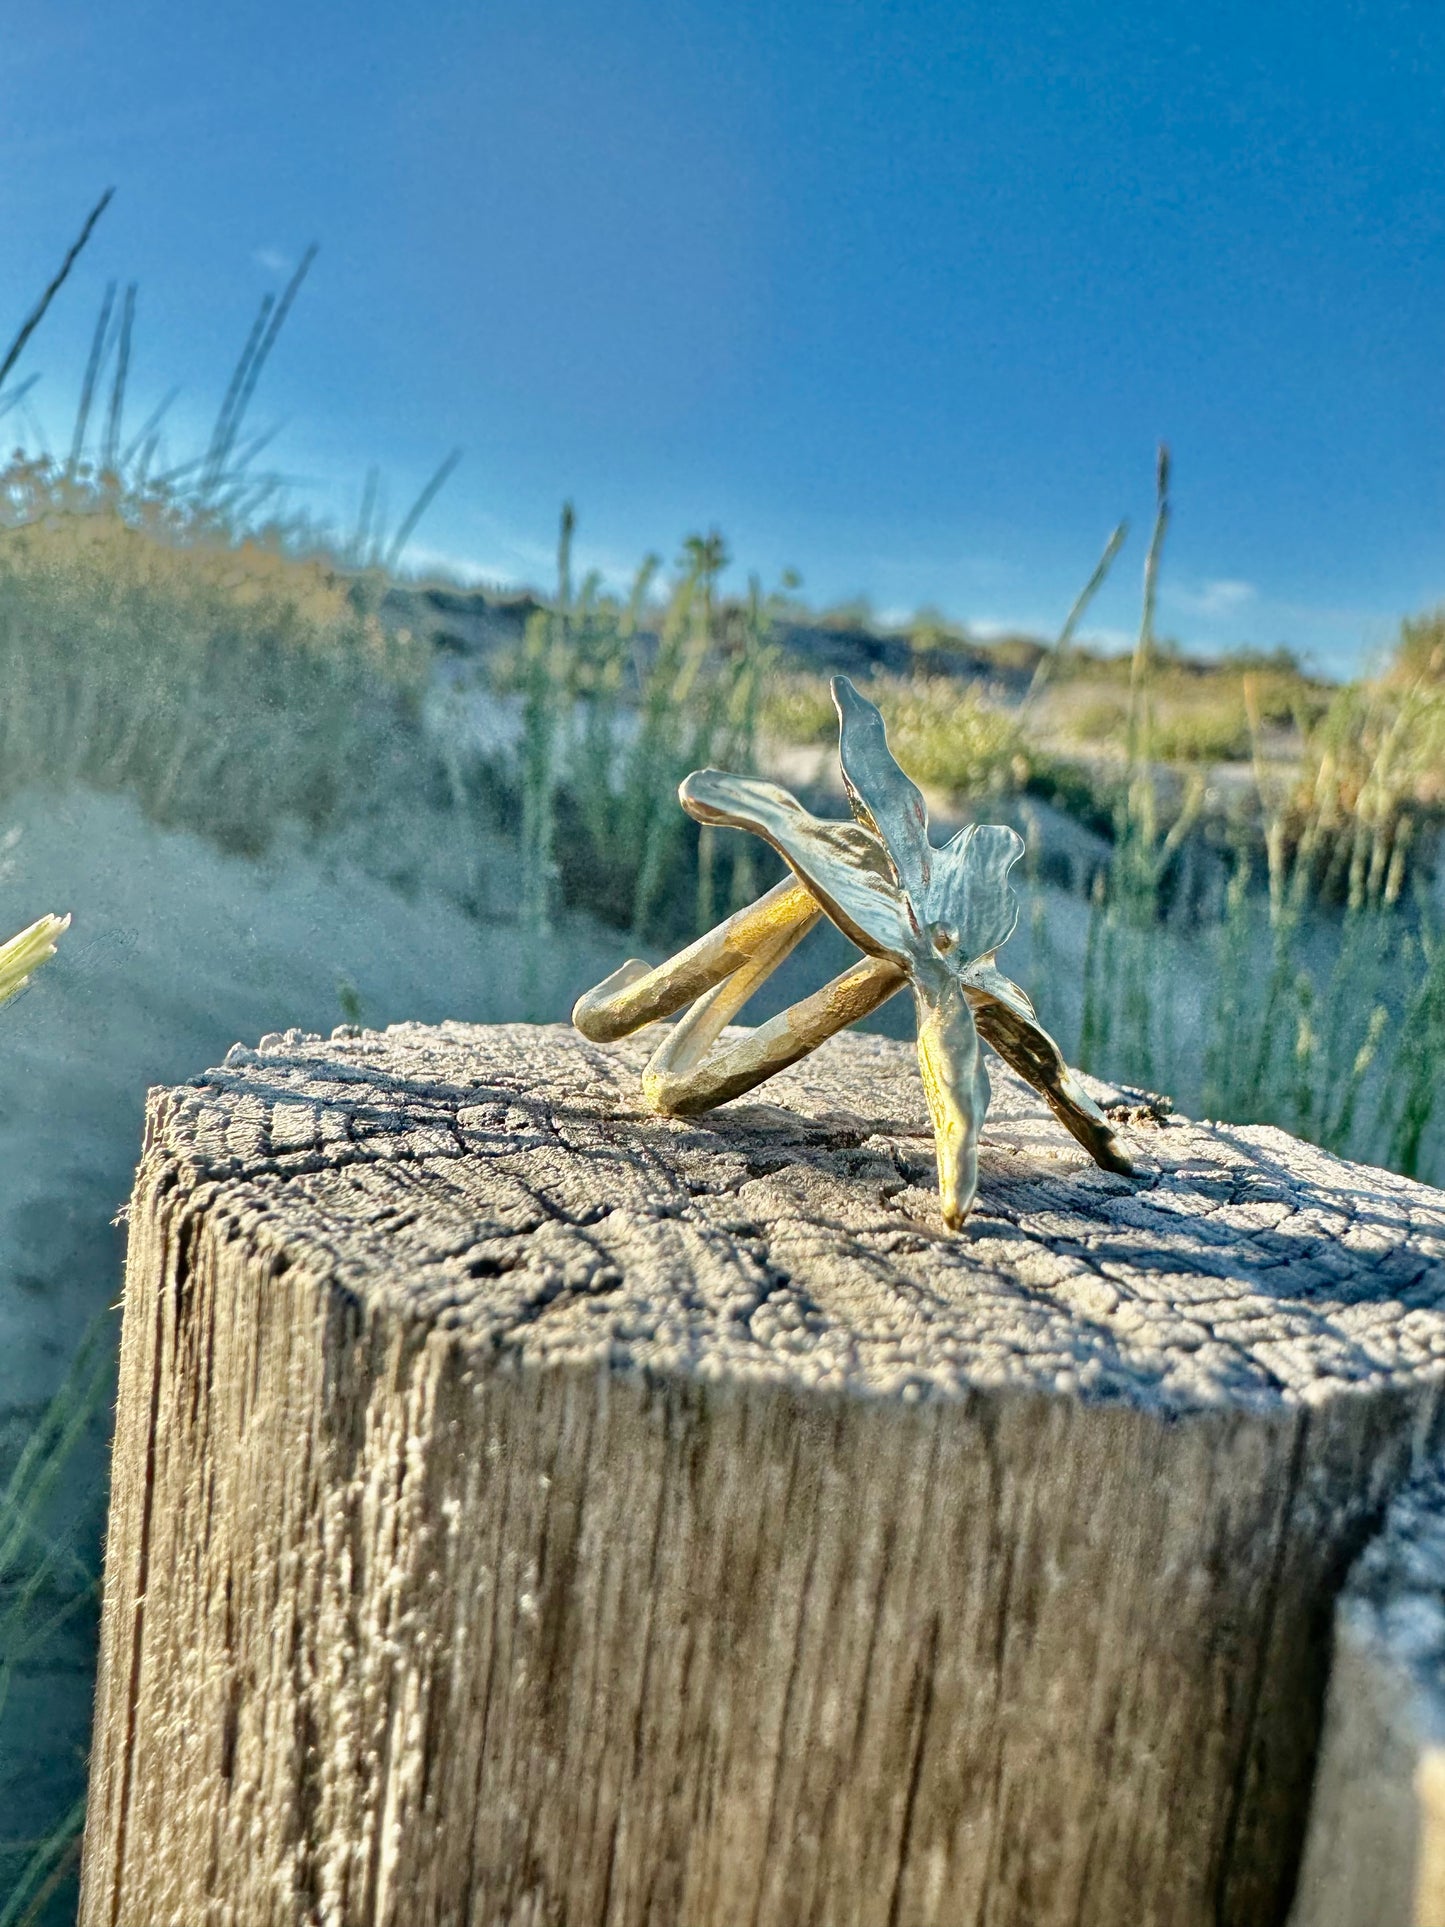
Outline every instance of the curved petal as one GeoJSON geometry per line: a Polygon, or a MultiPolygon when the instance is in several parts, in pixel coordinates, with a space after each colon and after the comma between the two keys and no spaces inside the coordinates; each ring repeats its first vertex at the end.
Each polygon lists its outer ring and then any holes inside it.
{"type": "Polygon", "coordinates": [[[977,1191],[979,1141],[991,1091],[972,1011],[967,998],[953,986],[939,999],[917,994],[917,1047],[922,1080],[934,1130],[941,1211],[948,1228],[957,1229],[968,1213],[977,1191]]]}
{"type": "Polygon", "coordinates": [[[983,960],[964,974],[963,985],[979,1033],[1017,1074],[1043,1096],[1054,1114],[1101,1167],[1129,1176],[1134,1171],[1110,1124],[1067,1065],[1055,1041],[1037,1022],[1031,1003],[1021,989],[983,960]]]}
{"type": "MultiPolygon", "coordinates": [[[[1035,1008],[1025,991],[997,969],[994,955],[990,952],[971,961],[959,974],[966,992],[980,992],[1007,1005],[1028,1022],[1038,1023],[1035,1008]]],[[[978,998],[972,999],[977,1006],[978,998]]]]}
{"type": "Polygon", "coordinates": [[[830,689],[840,722],[839,756],[842,772],[854,812],[863,827],[878,836],[892,862],[900,886],[910,899],[921,924],[936,852],[929,840],[927,806],[920,791],[901,769],[887,745],[885,724],[878,708],[860,694],[846,676],[833,676],[830,689]]]}
{"type": "Polygon", "coordinates": [[[1024,851],[1024,841],[1015,830],[1002,825],[972,824],[965,826],[935,856],[932,884],[923,909],[929,925],[943,925],[953,930],[961,956],[971,959],[990,955],[1011,937],[1018,920],[1018,903],[1007,876],[1024,851]]]}
{"type": "Polygon", "coordinates": [[[917,940],[879,839],[857,825],[814,818],[790,793],[773,784],[708,769],[690,774],[680,786],[679,796],[685,810],[700,822],[740,828],[756,833],[778,851],[840,929],[867,952],[888,957],[908,967],[916,954],[917,940]]]}

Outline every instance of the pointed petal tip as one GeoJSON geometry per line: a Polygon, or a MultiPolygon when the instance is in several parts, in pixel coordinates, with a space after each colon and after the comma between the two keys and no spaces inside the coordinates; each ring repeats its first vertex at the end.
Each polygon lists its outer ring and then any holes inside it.
{"type": "Polygon", "coordinates": [[[726,772],[709,767],[690,772],[679,785],[678,798],[683,809],[697,820],[704,822],[715,822],[720,812],[728,808],[732,800],[730,785],[740,780],[729,776],[726,772]]]}
{"type": "Polygon", "coordinates": [[[845,676],[833,678],[833,695],[839,718],[839,764],[855,819],[883,842],[900,888],[910,898],[916,917],[928,885],[934,853],[928,837],[928,811],[921,792],[901,768],[888,744],[885,721],[877,705],[858,691],[845,676]]]}
{"type": "Polygon", "coordinates": [[[876,718],[882,726],[882,715],[876,704],[856,687],[847,675],[839,673],[830,678],[830,693],[839,718],[840,730],[852,719],[876,718]]]}
{"type": "Polygon", "coordinates": [[[1017,829],[1005,824],[974,822],[964,826],[945,847],[963,853],[971,850],[975,863],[987,863],[1006,875],[1024,854],[1027,846],[1024,838],[1017,829]]]}

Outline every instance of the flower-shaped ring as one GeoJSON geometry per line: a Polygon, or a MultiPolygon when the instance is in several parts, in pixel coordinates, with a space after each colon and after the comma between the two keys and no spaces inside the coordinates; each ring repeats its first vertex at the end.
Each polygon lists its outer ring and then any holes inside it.
{"type": "Polygon", "coordinates": [[[840,721],[840,762],[855,821],[821,821],[778,785],[712,770],[695,771],[680,786],[681,805],[700,823],[742,828],[763,837],[783,858],[794,875],[659,967],[634,959],[577,1001],[572,1022],[593,1042],[613,1041],[692,1004],[652,1056],[643,1076],[644,1100],[656,1112],[698,1113],[750,1089],[911,985],[917,1008],[917,1048],[935,1138],[942,1214],[950,1228],[961,1226],[977,1191],[979,1139],[990,1095],[980,1038],[1044,1097],[1055,1115],[1102,1167],[1127,1174],[1132,1168],[1106,1118],[1073,1075],[1023,990],[998,971],[994,956],[1016,927],[1018,906],[1007,875],[1025,847],[1016,831],[999,825],[967,825],[943,848],[930,842],[925,800],[891,755],[879,710],[840,675],[830,685],[840,721]],[[721,1031],[822,914],[866,953],[861,962],[785,1012],[713,1051],[721,1031]]]}

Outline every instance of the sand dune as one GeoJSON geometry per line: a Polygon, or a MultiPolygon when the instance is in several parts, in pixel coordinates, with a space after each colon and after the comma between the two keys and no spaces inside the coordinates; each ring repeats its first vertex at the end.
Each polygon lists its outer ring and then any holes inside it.
{"type": "Polygon", "coordinates": [[[286,839],[262,862],[225,856],[193,836],[148,824],[128,798],[76,792],[59,798],[27,792],[0,814],[0,927],[18,928],[46,909],[74,912],[61,952],[0,1015],[0,1407],[32,1405],[53,1390],[89,1317],[118,1296],[122,1240],[111,1224],[128,1193],[148,1086],[185,1080],[219,1061],[230,1044],[294,1025],[326,1033],[349,1016],[351,991],[368,1026],[405,1019],[557,1017],[579,990],[620,962],[622,939],[574,921],[546,945],[529,944],[510,923],[481,924],[437,896],[406,897],[321,848],[286,839]]]}
{"type": "MultiPolygon", "coordinates": [[[[119,1301],[124,1233],[113,1223],[129,1192],[148,1086],[185,1080],[219,1061],[232,1042],[295,1026],[326,1033],[348,1017],[341,986],[356,996],[361,1020],[552,1018],[622,959],[623,939],[573,920],[541,947],[504,922],[480,923],[434,892],[409,896],[365,873],[335,851],[286,836],[264,862],[225,856],[189,833],[156,829],[128,798],[76,792],[62,797],[26,793],[0,812],[0,926],[9,934],[50,908],[75,916],[58,954],[0,1014],[0,1469],[7,1470],[41,1407],[60,1382],[91,1319],[119,1301]]],[[[93,1617],[84,1610],[14,1670],[0,1728],[0,1840],[35,1838],[51,1829],[82,1787],[93,1675],[93,1617]]],[[[70,1462],[50,1522],[96,1565],[109,1413],[101,1413],[70,1462]]],[[[36,1603],[43,1614],[67,1597],[64,1589],[36,1603]]]]}

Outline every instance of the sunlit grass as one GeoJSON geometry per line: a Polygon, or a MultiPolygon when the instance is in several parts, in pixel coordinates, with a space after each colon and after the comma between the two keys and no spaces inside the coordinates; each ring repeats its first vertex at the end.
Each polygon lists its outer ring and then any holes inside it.
{"type": "Polygon", "coordinates": [[[764,688],[772,678],[771,603],[755,582],[746,600],[724,604],[715,583],[728,558],[718,535],[685,537],[673,581],[658,612],[653,594],[660,564],[648,556],[625,599],[603,596],[594,576],[575,589],[571,579],[572,510],[563,509],[556,595],[530,620],[522,649],[493,663],[489,680],[496,695],[522,698],[522,734],[510,778],[517,788],[525,915],[533,929],[545,929],[559,908],[580,908],[630,933],[636,944],[697,922],[703,927],[752,892],[753,858],[743,839],[732,839],[721,858],[715,832],[700,831],[677,807],[676,788],[688,771],[714,761],[742,771],[753,767],[764,688]]]}
{"type": "MultiPolygon", "coordinates": [[[[944,678],[878,676],[859,685],[883,713],[895,756],[918,782],[957,797],[975,797],[1025,785],[1035,760],[1016,716],[975,688],[944,678]]],[[[826,744],[837,740],[837,717],[823,677],[792,673],[771,678],[761,707],[760,727],[766,737],[783,744],[826,744]]]]}
{"type": "MultiPolygon", "coordinates": [[[[1294,751],[1329,708],[1333,691],[1288,663],[1225,659],[1217,664],[1186,664],[1167,655],[1150,663],[1151,751],[1157,762],[1203,764],[1248,759],[1252,746],[1251,713],[1244,686],[1251,681],[1256,716],[1294,751]]],[[[1031,715],[1032,733],[1062,750],[1072,747],[1109,758],[1124,758],[1131,701],[1130,658],[1077,657],[1052,681],[1031,715]]]]}
{"type": "MultiPolygon", "coordinates": [[[[318,835],[370,820],[387,852],[446,842],[465,857],[482,834],[513,840],[519,889],[499,904],[467,884],[469,908],[547,939],[568,910],[603,918],[638,948],[702,929],[757,890],[752,840],[700,833],[676,806],[678,779],[703,763],[748,771],[782,748],[837,740],[825,677],[783,665],[774,631],[808,615],[794,597],[721,594],[727,552],[717,534],[687,536],[664,594],[655,557],[644,562],[628,597],[572,580],[573,515],[564,512],[556,587],[515,653],[486,665],[492,697],[521,705],[516,745],[492,756],[430,739],[421,719],[431,652],[379,614],[389,565],[452,463],[450,456],[393,535],[380,529],[372,485],[355,535],[331,543],[299,518],[273,517],[275,478],[256,472],[241,423],[296,279],[279,305],[262,311],[205,451],[163,470],[155,428],[123,434],[124,360],[116,359],[100,447],[86,460],[87,416],[114,332],[107,302],[70,454],[17,456],[0,474],[0,802],[24,788],[125,790],[152,819],[258,855],[291,823],[318,835]]],[[[1438,1094],[1445,1071],[1445,944],[1425,893],[1424,851],[1445,813],[1445,612],[1406,623],[1394,661],[1378,679],[1332,691],[1284,657],[1192,665],[1158,643],[1152,605],[1168,512],[1164,471],[1137,649],[1110,661],[1077,646],[1078,624],[1124,539],[1117,531],[1052,647],[1014,636],[992,647],[998,676],[960,684],[937,666],[977,642],[933,611],[905,626],[914,672],[869,680],[902,767],[961,809],[980,812],[1010,790],[1043,794],[1109,839],[1090,919],[1082,1013],[1070,1050],[1100,1075],[1163,1089],[1216,1117],[1279,1123],[1334,1149],[1438,1180],[1445,1176],[1438,1094]],[[1203,929],[1179,915],[1178,874],[1198,843],[1223,854],[1227,881],[1203,929]],[[1209,800],[1211,770],[1224,762],[1254,766],[1242,804],[1209,800]],[[1187,1045],[1177,1014],[1192,995],[1202,1008],[1187,1045]]],[[[39,1534],[45,1507],[104,1380],[91,1349],[39,1425],[0,1501],[0,1715],[11,1670],[94,1595],[94,1579],[39,1534]]],[[[69,1876],[83,1802],[46,1839],[8,1850],[0,1927],[27,1922],[69,1876]]],[[[44,918],[0,949],[0,1002],[51,953],[65,920],[44,918]]],[[[820,625],[865,632],[869,610],[826,611],[820,625]]]]}
{"type": "Polygon", "coordinates": [[[231,849],[257,853],[288,815],[319,829],[355,803],[389,736],[414,713],[423,671],[420,651],[382,628],[335,569],[247,539],[225,540],[205,522],[189,526],[175,504],[121,496],[98,480],[88,487],[48,460],[13,461],[0,475],[0,796],[34,784],[127,790],[157,822],[194,829],[231,849]]]}
{"type": "Polygon", "coordinates": [[[1183,1102],[1235,1121],[1278,1123],[1333,1150],[1425,1177],[1445,1175],[1438,1093],[1445,1070],[1445,953],[1428,893],[1429,869],[1407,863],[1434,739],[1434,699],[1419,674],[1342,692],[1311,725],[1303,717],[1297,765],[1282,778],[1270,770],[1264,751],[1264,707],[1257,670],[1240,679],[1255,777],[1255,813],[1231,823],[1232,875],[1217,926],[1194,936],[1192,959],[1169,919],[1172,874],[1199,823],[1207,791],[1201,774],[1178,790],[1171,809],[1161,808],[1154,715],[1153,584],[1168,518],[1168,466],[1161,453],[1159,502],[1125,722],[1126,780],[1116,809],[1113,860],[1097,891],[1090,928],[1079,1056],[1086,1069],[1168,1087],[1183,1102]],[[1179,1046],[1178,1012],[1191,987],[1202,1002],[1201,1045],[1192,1059],[1179,1046]]]}

